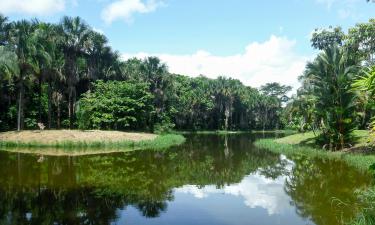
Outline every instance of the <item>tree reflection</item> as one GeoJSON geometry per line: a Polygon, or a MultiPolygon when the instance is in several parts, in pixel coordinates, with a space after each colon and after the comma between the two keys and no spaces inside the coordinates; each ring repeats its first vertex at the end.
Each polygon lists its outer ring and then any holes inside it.
{"type": "Polygon", "coordinates": [[[0,224],[109,224],[117,219],[117,210],[132,206],[140,211],[141,215],[148,218],[157,217],[167,210],[168,202],[173,200],[173,189],[188,184],[202,186],[214,184],[219,188],[234,183],[240,182],[244,176],[254,172],[259,168],[277,164],[279,156],[261,150],[251,149],[251,142],[248,136],[226,136],[191,136],[185,144],[169,151],[160,152],[150,151],[143,151],[108,155],[73,157],[45,157],[43,161],[38,163],[38,156],[16,154],[0,153],[0,159],[2,163],[0,167],[0,224]]]}
{"type": "Polygon", "coordinates": [[[202,187],[213,184],[217,188],[222,188],[228,185],[240,183],[246,175],[256,172],[266,179],[285,179],[285,191],[291,198],[291,204],[295,206],[297,214],[312,221],[318,225],[328,225],[339,224],[354,214],[356,198],[353,192],[356,188],[368,183],[368,177],[360,174],[342,162],[294,156],[291,161],[269,152],[251,147],[251,141],[247,135],[238,136],[234,135],[223,136],[215,135],[194,135],[187,138],[186,144],[167,151],[144,151],[107,155],[72,157],[45,157],[43,161],[38,163],[39,156],[16,154],[0,153],[0,220],[0,224],[110,224],[118,220],[118,210],[126,210],[128,206],[137,209],[141,215],[147,218],[157,217],[168,210],[168,203],[174,200],[174,189],[186,185],[202,187]]]}
{"type": "Polygon", "coordinates": [[[341,224],[351,218],[355,212],[355,207],[357,200],[355,193],[356,189],[361,187],[361,185],[368,184],[369,178],[367,175],[359,173],[341,161],[314,158],[314,159],[301,156],[294,156],[293,160],[295,164],[290,175],[286,181],[285,190],[288,195],[290,195],[293,200],[292,204],[295,206],[298,214],[303,217],[308,218],[313,221],[318,225],[341,224]]]}

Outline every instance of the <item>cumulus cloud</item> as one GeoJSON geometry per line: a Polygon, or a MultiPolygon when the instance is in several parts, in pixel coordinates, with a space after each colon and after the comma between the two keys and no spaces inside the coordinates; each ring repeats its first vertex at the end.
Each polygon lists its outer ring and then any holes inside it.
{"type": "Polygon", "coordinates": [[[31,15],[49,15],[58,12],[63,11],[65,8],[65,0],[0,0],[0,12],[6,14],[19,13],[23,13],[31,15]]]}
{"type": "Polygon", "coordinates": [[[221,75],[238,79],[246,85],[254,87],[259,87],[264,84],[270,82],[279,82],[283,84],[290,85],[296,88],[299,84],[297,78],[303,71],[306,63],[311,57],[302,56],[296,53],[295,49],[296,41],[283,37],[273,35],[266,41],[261,43],[255,42],[249,44],[242,53],[226,56],[217,56],[203,50],[200,50],[193,54],[189,55],[157,54],[144,53],[130,54],[123,54],[123,59],[127,59],[132,57],[143,58],[152,55],[157,56],[168,65],[170,72],[180,74],[192,76],[204,75],[211,78],[215,78],[221,75]]]}
{"type": "Polygon", "coordinates": [[[118,0],[113,2],[104,8],[101,15],[103,20],[108,24],[118,19],[122,19],[126,22],[132,22],[133,18],[133,15],[137,13],[149,13],[155,11],[156,9],[165,4],[161,1],[157,0],[149,0],[145,2],[141,0],[118,0]]]}

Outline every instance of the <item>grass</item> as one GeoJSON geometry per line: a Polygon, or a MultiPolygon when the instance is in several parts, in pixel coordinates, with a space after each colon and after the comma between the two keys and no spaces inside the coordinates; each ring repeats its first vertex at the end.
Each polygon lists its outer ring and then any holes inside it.
{"type": "MultiPolygon", "coordinates": [[[[308,132],[306,133],[300,133],[292,135],[277,139],[261,139],[256,141],[255,145],[260,148],[264,148],[276,153],[288,155],[299,154],[306,155],[312,157],[320,157],[343,160],[349,164],[349,165],[353,166],[362,171],[368,171],[369,167],[375,162],[375,154],[370,154],[354,153],[348,150],[340,151],[330,151],[324,150],[315,145],[314,138],[315,136],[313,132],[308,132]]],[[[356,144],[352,147],[364,147],[368,144],[369,136],[368,131],[358,130],[353,133],[356,139],[356,144]]]]}
{"type": "Polygon", "coordinates": [[[183,143],[185,139],[182,135],[172,134],[166,134],[164,135],[157,136],[153,139],[134,141],[127,140],[121,141],[64,141],[43,143],[35,141],[31,142],[0,141],[0,148],[3,150],[15,152],[32,153],[48,155],[76,155],[95,154],[117,152],[121,152],[146,149],[155,150],[164,149],[174,145],[178,145],[183,143]]]}
{"type": "MultiPolygon", "coordinates": [[[[353,152],[348,150],[334,152],[325,150],[317,146],[314,141],[315,134],[311,132],[306,133],[300,133],[277,139],[261,139],[255,142],[256,147],[267,149],[273,152],[290,156],[300,154],[310,157],[318,157],[338,160],[342,160],[361,171],[365,172],[369,172],[369,167],[375,163],[375,154],[366,154],[359,152],[353,152]]],[[[366,190],[363,190],[358,193],[359,199],[366,207],[351,221],[347,224],[354,225],[375,225],[375,185],[366,190]]],[[[367,147],[370,142],[373,143],[368,131],[361,130],[357,130],[352,133],[355,136],[356,142],[353,148],[367,147]]]]}

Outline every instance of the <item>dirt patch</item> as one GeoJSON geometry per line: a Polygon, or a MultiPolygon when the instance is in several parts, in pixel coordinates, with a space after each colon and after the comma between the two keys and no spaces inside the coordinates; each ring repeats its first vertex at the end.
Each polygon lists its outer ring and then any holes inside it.
{"type": "Polygon", "coordinates": [[[46,130],[42,131],[22,131],[18,132],[16,131],[6,132],[0,133],[0,141],[19,142],[25,143],[36,142],[42,144],[51,144],[63,142],[88,142],[86,143],[95,142],[110,142],[131,141],[135,141],[152,140],[158,136],[154,134],[113,131],[89,130],[82,131],[78,130],[46,130]]]}

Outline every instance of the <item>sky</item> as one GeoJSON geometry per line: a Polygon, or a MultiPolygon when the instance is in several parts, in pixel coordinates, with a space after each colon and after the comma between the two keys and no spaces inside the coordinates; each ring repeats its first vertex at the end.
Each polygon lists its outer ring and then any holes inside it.
{"type": "Polygon", "coordinates": [[[192,76],[205,75],[212,78],[223,76],[239,79],[248,86],[259,87],[268,82],[278,82],[297,88],[299,85],[297,79],[304,69],[306,62],[312,59],[318,53],[312,49],[310,43],[310,37],[315,28],[324,28],[330,26],[340,26],[345,30],[359,22],[366,22],[371,18],[375,18],[375,3],[368,3],[364,0],[276,0],[266,1],[244,0],[63,0],[0,0],[0,13],[8,16],[10,20],[37,18],[44,21],[53,22],[59,22],[64,15],[82,17],[94,30],[106,34],[113,49],[120,52],[124,60],[133,57],[158,56],[168,65],[170,72],[192,76]]]}

